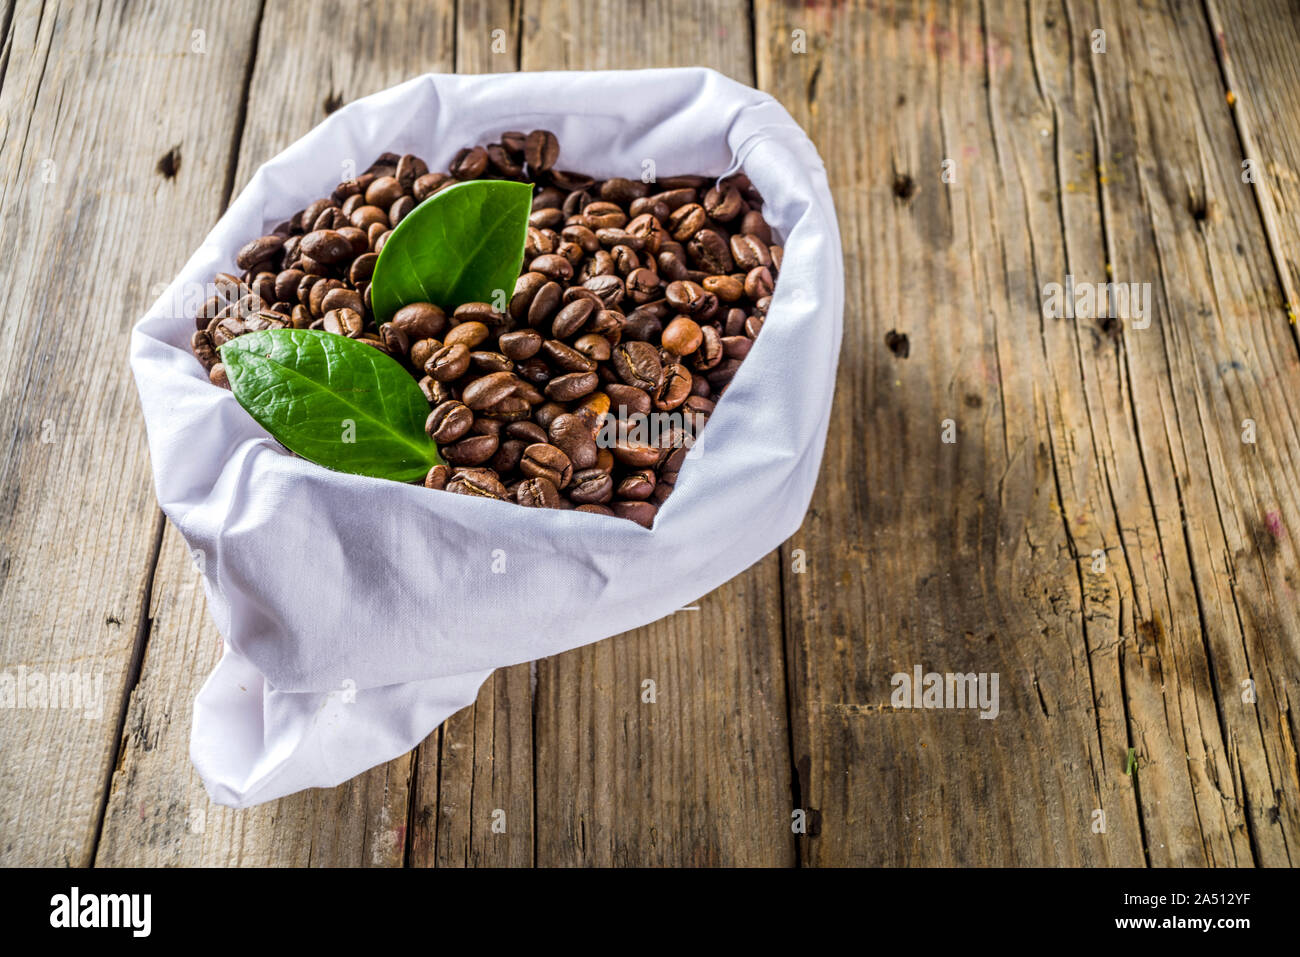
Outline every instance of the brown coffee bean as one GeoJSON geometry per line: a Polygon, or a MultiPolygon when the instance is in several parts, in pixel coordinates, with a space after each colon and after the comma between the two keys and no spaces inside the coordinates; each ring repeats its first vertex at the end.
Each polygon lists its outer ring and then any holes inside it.
{"type": "Polygon", "coordinates": [[[413,197],[409,195],[400,196],[390,207],[388,213],[390,224],[395,227],[415,208],[416,203],[413,197]]]}
{"type": "Polygon", "coordinates": [[[210,370],[219,360],[219,356],[214,347],[211,339],[206,330],[198,330],[193,333],[191,340],[192,350],[206,370],[210,370]]]}
{"type": "Polygon", "coordinates": [[[336,309],[347,308],[360,315],[364,313],[365,309],[361,295],[353,289],[340,286],[331,289],[322,297],[321,308],[324,313],[336,309]]]}
{"type": "Polygon", "coordinates": [[[524,144],[524,156],[530,170],[534,173],[544,172],[552,169],[557,161],[559,154],[559,143],[554,133],[546,130],[535,130],[528,134],[524,144]]]}
{"type": "Polygon", "coordinates": [[[226,369],[223,363],[217,362],[208,371],[208,375],[210,383],[221,388],[229,389],[230,387],[226,369]]]}
{"type": "Polygon", "coordinates": [[[450,467],[444,464],[440,464],[432,467],[427,474],[423,483],[425,488],[436,490],[441,490],[445,489],[452,473],[450,467]]]}
{"type": "Polygon", "coordinates": [[[591,428],[577,415],[566,413],[556,416],[551,422],[548,430],[550,443],[565,452],[577,470],[595,466],[598,450],[591,428]]]}
{"type": "Polygon", "coordinates": [[[590,504],[584,504],[577,506],[574,510],[580,512],[585,512],[610,516],[613,517],[614,515],[613,511],[604,505],[592,503],[590,504]]]}
{"type": "Polygon", "coordinates": [[[687,252],[697,268],[708,274],[717,275],[730,273],[734,268],[734,264],[727,241],[720,233],[711,229],[702,229],[687,242],[687,252]]]}
{"type": "Polygon", "coordinates": [[[741,365],[741,361],[736,359],[725,359],[705,374],[712,388],[717,392],[721,392],[724,387],[729,384],[741,365]]]}
{"type": "Polygon", "coordinates": [[[566,281],[572,278],[574,274],[572,263],[564,257],[553,253],[535,257],[528,265],[529,271],[540,273],[555,281],[566,281]]]}
{"type": "Polygon", "coordinates": [[[476,146],[459,150],[450,164],[449,173],[458,180],[473,180],[482,177],[487,171],[489,160],[487,152],[483,147],[476,146]]]}
{"type": "Polygon", "coordinates": [[[498,340],[498,346],[503,354],[515,361],[523,361],[537,354],[542,345],[543,337],[533,329],[521,329],[501,334],[498,340]]]}
{"type": "MultiPolygon", "coordinates": [[[[443,348],[443,343],[435,338],[430,337],[413,341],[409,348],[408,356],[413,366],[418,369],[424,369],[433,355],[443,348]]],[[[389,323],[386,327],[393,324],[389,323]]]]}
{"type": "Polygon", "coordinates": [[[642,389],[624,384],[612,383],[605,386],[605,391],[609,396],[611,404],[611,410],[620,418],[625,418],[629,415],[636,414],[647,415],[651,410],[652,406],[649,394],[642,389]]]}
{"type": "Polygon", "coordinates": [[[514,365],[511,359],[501,353],[493,351],[471,351],[471,361],[474,366],[486,372],[498,372],[511,371],[514,365]]]}
{"type": "Polygon", "coordinates": [[[703,337],[701,327],[693,320],[686,316],[678,316],[664,329],[661,340],[664,349],[678,356],[684,356],[693,353],[700,347],[703,337]]]}
{"type": "Polygon", "coordinates": [[[703,207],[695,202],[680,207],[673,211],[668,220],[668,229],[673,238],[680,242],[685,242],[697,234],[701,229],[705,228],[708,222],[708,216],[703,207]]]}
{"type": "Polygon", "coordinates": [[[372,225],[381,224],[386,230],[389,225],[387,214],[384,208],[372,205],[363,205],[353,211],[349,218],[352,225],[356,227],[367,231],[367,235],[371,237],[372,249],[377,245],[371,232],[372,225]]]}
{"type": "Polygon", "coordinates": [[[594,363],[604,362],[610,360],[612,353],[612,348],[608,339],[604,336],[597,333],[588,333],[575,340],[573,348],[594,363]]]}
{"type": "Polygon", "coordinates": [[[353,338],[359,338],[364,331],[364,320],[358,312],[350,308],[337,308],[326,311],[323,317],[323,327],[325,331],[353,338]]]}
{"type": "Polygon", "coordinates": [[[565,241],[578,245],[588,254],[593,254],[600,249],[600,242],[594,232],[583,224],[573,224],[563,228],[561,235],[565,241]]]}
{"type": "Polygon", "coordinates": [[[490,469],[480,468],[460,468],[455,470],[451,478],[446,485],[446,490],[455,493],[502,500],[507,499],[506,489],[495,472],[490,469]]]}
{"type": "Polygon", "coordinates": [[[526,316],[527,323],[531,328],[541,328],[560,306],[563,293],[562,288],[558,282],[548,281],[538,289],[528,308],[526,316]]]}
{"type": "Polygon", "coordinates": [[[494,434],[473,434],[448,445],[441,446],[440,451],[444,459],[453,466],[477,466],[486,463],[496,452],[499,445],[499,437],[494,434]]]}
{"type": "Polygon", "coordinates": [[[508,307],[508,311],[511,317],[517,322],[525,320],[533,300],[539,290],[550,281],[544,274],[533,272],[526,272],[517,279],[508,307]]]}
{"type": "Polygon", "coordinates": [[[573,474],[572,484],[567,493],[570,500],[578,505],[586,505],[609,502],[613,495],[613,480],[608,470],[590,468],[577,471],[573,474]]]}
{"type": "Polygon", "coordinates": [[[545,387],[545,395],[555,401],[566,402],[573,401],[594,391],[599,384],[599,379],[595,372],[576,372],[559,376],[550,380],[545,387]]]}
{"type": "Polygon", "coordinates": [[[291,302],[297,300],[297,289],[305,274],[300,269],[293,268],[282,271],[276,276],[274,285],[275,299],[284,302],[291,302]]]}
{"type": "Polygon", "coordinates": [[[454,442],[467,434],[474,423],[473,411],[462,402],[453,400],[443,403],[433,408],[426,420],[425,429],[430,438],[440,444],[454,442]]]}
{"type": "Polygon", "coordinates": [[[724,336],[721,341],[725,358],[743,359],[747,356],[753,344],[753,340],[743,335],[737,336],[724,336]]]}
{"type": "Polygon", "coordinates": [[[479,322],[489,327],[497,327],[507,325],[509,320],[507,315],[496,312],[490,303],[482,302],[466,302],[455,309],[452,317],[454,325],[474,321],[479,322]]]}
{"type": "Polygon", "coordinates": [[[744,203],[739,190],[732,186],[714,186],[705,194],[702,205],[710,218],[718,222],[724,223],[729,222],[741,214],[744,209],[744,203]]]}
{"type": "Polygon", "coordinates": [[[431,172],[418,177],[412,185],[410,190],[417,203],[422,202],[445,185],[454,180],[446,174],[439,172],[431,172]]]}
{"type": "Polygon", "coordinates": [[[470,363],[469,350],[462,342],[449,345],[445,345],[431,356],[424,366],[424,371],[438,381],[447,382],[457,379],[467,371],[470,363]]]}
{"type": "Polygon", "coordinates": [[[325,229],[312,232],[303,237],[300,247],[304,255],[326,264],[334,264],[350,257],[352,250],[349,240],[334,229],[325,229]]]}
{"type": "Polygon", "coordinates": [[[656,411],[670,411],[682,404],[690,394],[692,385],[692,377],[685,367],[678,363],[664,367],[662,381],[652,398],[656,411]]]}
{"type": "Polygon", "coordinates": [[[529,404],[525,397],[525,383],[512,372],[493,372],[474,380],[464,388],[461,400],[474,411],[489,417],[523,418],[515,413],[521,408],[525,416],[529,410],[529,404]]]}
{"type": "Polygon", "coordinates": [[[654,504],[644,501],[615,501],[612,506],[615,515],[634,521],[648,529],[652,527],[654,519],[657,513],[657,508],[654,504]]]}
{"type": "Polygon", "coordinates": [[[746,319],[744,327],[744,334],[752,339],[756,338],[763,325],[764,320],[758,316],[752,316],[746,319]]]}
{"type": "Polygon", "coordinates": [[[741,234],[752,235],[758,238],[763,242],[770,245],[773,239],[770,227],[760,213],[756,210],[751,210],[744,215],[739,231],[741,234]]]}
{"type": "Polygon", "coordinates": [[[284,242],[283,237],[273,234],[263,236],[248,243],[240,249],[236,256],[236,265],[242,270],[249,270],[261,263],[269,260],[282,249],[284,242]]]}
{"type": "Polygon", "coordinates": [[[593,299],[577,299],[560,309],[552,321],[552,335],[559,339],[567,338],[575,334],[585,326],[599,308],[599,304],[593,299]]]}
{"type": "Polygon", "coordinates": [[[638,469],[625,476],[616,489],[616,493],[621,499],[639,501],[648,500],[656,487],[656,476],[654,471],[649,469],[638,469]]]}
{"type": "Polygon", "coordinates": [[[410,347],[410,339],[403,331],[389,322],[380,327],[379,336],[388,354],[400,360],[404,356],[408,355],[410,347]]]}
{"type": "Polygon", "coordinates": [[[400,181],[394,176],[380,176],[371,182],[365,193],[365,203],[371,206],[387,209],[402,196],[405,191],[400,181]]]}
{"type": "Polygon", "coordinates": [[[757,300],[772,294],[774,285],[770,270],[765,266],[760,265],[752,269],[747,273],[744,284],[745,292],[750,299],[757,300]]]}
{"type": "Polygon", "coordinates": [[[576,372],[580,373],[593,372],[596,366],[595,362],[577,350],[556,340],[546,340],[542,346],[542,354],[550,363],[564,372],[576,372]]]}
{"type": "Polygon", "coordinates": [[[452,327],[444,336],[444,342],[449,345],[456,344],[462,344],[471,350],[488,339],[490,332],[488,328],[484,323],[474,320],[469,320],[452,327]]]}
{"type": "Polygon", "coordinates": [[[657,350],[647,342],[639,341],[621,342],[614,350],[612,359],[615,370],[623,383],[643,389],[649,392],[657,389],[662,373],[662,367],[657,350]]]}
{"type": "Polygon", "coordinates": [[[560,508],[561,500],[558,490],[549,478],[537,476],[524,480],[519,486],[516,494],[518,503],[527,507],[560,508]]]}
{"type": "Polygon", "coordinates": [[[705,291],[714,295],[719,300],[723,302],[735,302],[741,299],[744,294],[743,280],[733,275],[715,275],[704,278],[701,284],[705,291]]]}
{"type": "Polygon", "coordinates": [[[731,237],[729,242],[731,253],[737,268],[747,272],[759,266],[771,266],[772,260],[768,246],[760,238],[750,235],[738,234],[731,237]]]}
{"type": "Polygon", "coordinates": [[[563,489],[569,484],[573,471],[572,463],[566,454],[560,449],[550,444],[540,443],[526,447],[519,468],[526,476],[546,478],[558,489],[563,489]]]}
{"type": "Polygon", "coordinates": [[[399,328],[412,340],[436,338],[442,334],[446,327],[446,318],[442,309],[430,303],[408,303],[397,310],[393,315],[390,324],[399,328]]]}

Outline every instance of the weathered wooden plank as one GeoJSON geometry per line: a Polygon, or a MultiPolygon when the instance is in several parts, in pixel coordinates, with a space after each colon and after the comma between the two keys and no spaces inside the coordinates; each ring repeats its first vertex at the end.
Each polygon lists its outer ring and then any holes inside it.
{"type": "Polygon", "coordinates": [[[1261,215],[1286,299],[1289,320],[1294,324],[1300,316],[1300,144],[1297,140],[1300,110],[1300,7],[1292,0],[1258,0],[1254,2],[1222,2],[1207,0],[1206,9],[1214,34],[1221,69],[1230,94],[1242,146],[1241,173],[1253,179],[1261,215]]]}
{"type": "MultiPolygon", "coordinates": [[[[413,797],[409,866],[525,866],[533,863],[533,812],[532,667],[528,663],[496,671],[483,685],[476,703],[452,716],[419,747],[416,760],[417,778],[413,797]]],[[[456,72],[461,73],[511,72],[518,68],[521,6],[519,0],[493,0],[487,3],[457,6],[456,72]]]]}
{"type": "MultiPolygon", "coordinates": [[[[335,789],[301,794],[237,813],[209,804],[187,757],[193,699],[219,653],[219,637],[209,619],[183,540],[170,528],[164,541],[154,592],[154,625],[140,682],[133,699],[121,767],[115,777],[98,863],[402,865],[406,850],[413,755],[402,756],[335,789]],[[196,834],[188,820],[198,814],[203,829],[196,834]]],[[[362,7],[343,2],[304,4],[271,0],[264,10],[234,182],[240,189],[260,164],[317,123],[341,103],[390,86],[426,70],[451,67],[453,3],[433,5],[393,0],[362,7]]],[[[370,163],[370,156],[356,158],[358,168],[370,163]]]]}
{"type": "MultiPolygon", "coordinates": [[[[538,663],[535,731],[538,864],[779,864],[793,862],[787,733],[782,663],[779,573],[775,554],[698,602],[699,611],[682,611],[648,627],[538,663]],[[641,701],[646,681],[654,682],[656,704],[641,701]]],[[[525,5],[521,61],[525,69],[593,69],[704,64],[746,82],[754,81],[748,9],[742,2],[631,5],[607,2],[547,2],[525,5]]]]}
{"type": "Polygon", "coordinates": [[[102,11],[89,4],[21,2],[7,20],[0,94],[0,203],[11,242],[0,301],[0,437],[0,670],[17,678],[21,670],[96,681],[103,700],[92,720],[81,709],[33,707],[0,709],[0,862],[7,864],[89,864],[104,792],[117,748],[116,730],[141,625],[142,593],[160,530],[137,399],[125,359],[128,330],[218,212],[257,4],[146,3],[102,11]],[[175,147],[177,163],[158,164],[175,147]]]}
{"type": "Polygon", "coordinates": [[[1275,685],[1292,665],[1296,632],[1285,618],[1243,643],[1231,600],[1285,588],[1292,556],[1277,561],[1281,577],[1248,590],[1232,584],[1256,549],[1239,531],[1259,527],[1262,506],[1289,514],[1295,502],[1277,491],[1296,464],[1277,447],[1244,465],[1235,409],[1266,409],[1281,443],[1292,442],[1295,417],[1283,396],[1296,367],[1286,333],[1261,321],[1271,290],[1262,233],[1228,190],[1230,158],[1217,170],[1206,156],[1232,152],[1234,138],[1213,113],[1213,55],[1196,11],[1102,12],[1108,52],[1091,54],[1092,8],[987,3],[978,11],[892,7],[759,12],[759,80],[810,126],[834,180],[847,252],[863,282],[849,297],[868,304],[848,327],[838,409],[817,508],[791,546],[807,549],[809,574],[786,577],[801,794],[820,813],[821,833],[802,849],[811,863],[969,863],[1245,863],[1278,859],[1291,825],[1265,822],[1281,803],[1289,711],[1284,700],[1259,704],[1274,730],[1251,730],[1255,715],[1235,706],[1247,656],[1275,685]],[[999,672],[1003,713],[992,722],[946,711],[894,712],[889,677],[916,664],[938,671],[999,672]],[[1122,321],[1042,318],[1043,288],[1073,273],[1079,281],[1152,283],[1155,315],[1147,330],[1122,321]],[[1229,228],[1197,227],[1195,198],[1211,191],[1229,228]],[[1218,368],[1246,350],[1268,373],[1227,377],[1218,368]],[[908,358],[887,351],[890,330],[909,334],[908,358]],[[807,30],[807,55],[791,53],[793,30],[807,30]],[[865,488],[844,487],[838,476],[865,473],[865,488]],[[1129,745],[1138,753],[1137,777],[1124,774],[1129,745]],[[1094,809],[1106,810],[1106,834],[1093,833],[1094,809]],[[942,422],[951,418],[958,441],[942,442],[942,422]],[[1094,548],[1107,554],[1106,570],[1094,572],[1094,548]]]}

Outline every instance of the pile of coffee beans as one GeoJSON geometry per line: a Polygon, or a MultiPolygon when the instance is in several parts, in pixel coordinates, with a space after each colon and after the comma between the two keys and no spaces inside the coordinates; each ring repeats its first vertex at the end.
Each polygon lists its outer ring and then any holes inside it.
{"type": "Polygon", "coordinates": [[[761,212],[762,199],[742,173],[715,183],[702,176],[674,176],[651,184],[617,177],[602,181],[556,168],[560,147],[553,132],[505,132],[497,143],[459,150],[446,173],[431,172],[418,156],[383,153],[363,175],[346,181],[237,253],[240,275],[218,274],[214,294],[200,309],[191,347],[215,384],[229,387],[216,347],[246,332],[271,328],[312,328],[355,338],[385,352],[409,368],[431,404],[426,428],[448,464],[434,467],[424,481],[426,487],[538,506],[620,515],[648,527],[673,487],[685,455],[763,326],[783,254],[761,212]],[[456,182],[481,178],[517,180],[535,185],[523,270],[507,303],[466,303],[448,315],[434,303],[410,303],[379,327],[370,309],[370,279],[380,251],[393,228],[425,198],[456,182]]]}

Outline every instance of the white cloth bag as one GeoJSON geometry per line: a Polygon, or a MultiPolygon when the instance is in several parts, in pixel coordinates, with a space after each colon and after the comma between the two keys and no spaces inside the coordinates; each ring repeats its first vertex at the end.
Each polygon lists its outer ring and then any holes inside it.
{"type": "Polygon", "coordinates": [[[834,388],[843,310],[843,264],[837,226],[823,165],[812,143],[776,100],[707,69],[565,72],[478,76],[426,75],[354,102],[262,166],[175,280],[132,331],[131,363],[143,404],[158,500],[200,561],[209,608],[225,641],[224,654],[195,701],[190,755],[213,801],[242,808],[311,787],[329,787],[413,748],[446,718],[469,703],[493,669],[562,652],[664,617],[722,584],[767,554],[799,528],[817,478],[834,388]],[[286,453],[224,390],[211,385],[188,348],[201,288],[219,271],[233,271],[234,252],[387,151],[416,154],[443,170],[459,147],[495,141],[503,130],[554,130],[561,144],[560,167],[600,177],[656,175],[725,174],[743,168],[765,199],[763,214],[784,240],[784,262],[763,331],[683,466],[675,489],[649,531],[630,521],[570,511],[532,509],[328,470],[286,453]]]}

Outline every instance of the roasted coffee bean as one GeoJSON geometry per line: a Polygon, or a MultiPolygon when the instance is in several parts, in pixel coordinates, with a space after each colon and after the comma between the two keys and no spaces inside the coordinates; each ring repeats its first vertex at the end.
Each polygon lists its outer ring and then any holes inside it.
{"type": "Polygon", "coordinates": [[[716,222],[725,223],[729,222],[741,214],[744,208],[744,203],[739,190],[732,186],[715,186],[706,193],[702,204],[707,215],[716,222]]]}
{"type": "Polygon", "coordinates": [[[680,406],[690,394],[692,385],[692,375],[678,362],[664,368],[661,382],[653,397],[653,404],[657,411],[670,411],[680,406]]]}
{"type": "Polygon", "coordinates": [[[766,243],[756,236],[739,234],[731,237],[729,245],[736,267],[747,272],[759,266],[770,266],[772,262],[770,252],[766,243]]]}
{"type": "Polygon", "coordinates": [[[487,152],[483,147],[476,146],[459,150],[449,166],[449,172],[458,180],[474,180],[484,175],[487,171],[489,160],[487,152]]]}
{"type": "Polygon", "coordinates": [[[452,474],[450,467],[444,464],[440,464],[432,467],[427,474],[423,483],[425,488],[436,490],[441,490],[445,489],[452,474]]]}
{"type": "Polygon", "coordinates": [[[546,478],[559,489],[563,489],[569,484],[573,471],[572,463],[566,454],[560,449],[547,443],[538,443],[526,447],[519,468],[526,476],[546,478]]]}
{"type": "Polygon", "coordinates": [[[595,466],[598,450],[591,428],[577,415],[566,413],[556,416],[551,422],[548,430],[550,443],[565,452],[577,470],[595,466]]]}
{"type": "Polygon", "coordinates": [[[721,392],[724,387],[729,384],[740,367],[741,361],[736,359],[725,359],[716,366],[704,374],[715,392],[721,392]]]}
{"type": "Polygon", "coordinates": [[[297,289],[305,274],[300,269],[293,268],[282,271],[276,276],[274,286],[275,298],[280,301],[290,302],[297,300],[297,289]]]}
{"type": "Polygon", "coordinates": [[[703,335],[701,328],[695,321],[686,316],[678,316],[664,329],[661,340],[664,349],[678,356],[688,355],[696,351],[702,343],[703,335]]]}
{"type": "Polygon", "coordinates": [[[585,326],[599,308],[598,303],[592,299],[577,299],[560,309],[552,321],[552,334],[559,339],[564,339],[574,335],[585,326]]]}
{"type": "Polygon", "coordinates": [[[397,326],[412,340],[432,338],[436,338],[442,334],[447,324],[445,315],[439,307],[430,303],[408,303],[397,310],[393,315],[390,324],[397,326]]]}
{"type": "Polygon", "coordinates": [[[559,143],[554,133],[546,130],[535,130],[528,134],[524,144],[524,156],[529,168],[534,174],[551,170],[557,161],[559,154],[559,143]]]}
{"type": "Polygon", "coordinates": [[[572,263],[566,257],[551,253],[538,256],[531,260],[528,267],[529,271],[538,272],[555,281],[566,281],[572,278],[574,274],[572,263]]]}
{"type": "Polygon", "coordinates": [[[414,198],[409,195],[404,195],[394,202],[389,209],[388,216],[391,225],[395,227],[414,209],[416,204],[414,198]]]}
{"type": "Polygon", "coordinates": [[[409,353],[410,343],[409,337],[400,329],[389,322],[380,327],[379,336],[388,354],[399,360],[409,353]]]}
{"type": "Polygon", "coordinates": [[[625,296],[625,283],[618,275],[595,275],[583,283],[583,288],[587,289],[594,293],[606,308],[615,308],[625,296]]]}
{"type": "Polygon", "coordinates": [[[569,499],[576,504],[586,505],[609,502],[613,495],[613,480],[608,470],[590,468],[577,471],[573,474],[571,487],[567,491],[569,499]]]}
{"type": "Polygon", "coordinates": [[[248,270],[271,259],[284,246],[284,238],[278,235],[271,234],[259,238],[250,242],[240,249],[236,257],[236,265],[242,270],[248,270]]]}
{"type": "Polygon", "coordinates": [[[656,485],[656,476],[654,471],[649,469],[639,469],[631,472],[625,476],[619,484],[615,493],[620,499],[642,501],[651,497],[656,485]]]}
{"type": "Polygon", "coordinates": [[[509,318],[504,314],[496,312],[490,303],[480,302],[469,302],[461,305],[454,310],[453,317],[453,325],[474,321],[479,322],[489,327],[496,327],[506,325],[509,318]]]}
{"type": "Polygon", "coordinates": [[[358,338],[364,333],[364,320],[358,312],[350,308],[336,308],[326,312],[323,317],[323,327],[325,331],[353,338],[358,338]]]}
{"type": "Polygon", "coordinates": [[[722,302],[732,303],[740,300],[744,294],[743,279],[732,275],[715,275],[704,278],[701,284],[705,291],[713,295],[722,302]]]}
{"type": "Polygon", "coordinates": [[[657,507],[650,502],[642,501],[615,501],[612,506],[615,515],[634,521],[648,529],[652,527],[654,519],[657,513],[657,507]]]}
{"type": "Polygon", "coordinates": [[[446,490],[455,493],[502,500],[507,499],[506,489],[497,474],[490,469],[480,468],[460,468],[455,470],[451,478],[446,485],[446,490]]]}
{"type": "Polygon", "coordinates": [[[476,320],[469,320],[452,327],[444,336],[444,342],[449,345],[458,344],[464,345],[467,349],[472,349],[487,340],[490,334],[488,327],[483,323],[476,320]]]}
{"type": "Polygon", "coordinates": [[[745,292],[748,297],[753,300],[758,300],[771,295],[774,287],[773,281],[769,268],[760,265],[752,269],[747,273],[744,284],[745,292]]]}
{"type": "Polygon", "coordinates": [[[518,503],[527,507],[560,508],[561,499],[555,485],[548,478],[539,476],[524,480],[519,486],[516,494],[518,503]]]}
{"type": "Polygon", "coordinates": [[[462,401],[474,411],[491,418],[521,418],[529,412],[529,404],[525,396],[534,391],[512,372],[493,372],[474,380],[465,387],[462,393],[462,401]]]}
{"type": "Polygon", "coordinates": [[[669,216],[668,229],[673,238],[680,242],[686,242],[707,225],[708,221],[708,216],[703,207],[695,202],[678,208],[669,216]]]}
{"type": "Polygon", "coordinates": [[[220,359],[206,330],[198,330],[192,334],[191,343],[192,350],[206,370],[210,370],[220,359]]]}
{"type": "Polygon", "coordinates": [[[368,205],[381,208],[386,208],[392,205],[405,191],[399,180],[395,176],[387,175],[378,177],[371,182],[365,193],[365,201],[368,205]]]}
{"type": "Polygon", "coordinates": [[[334,264],[350,257],[352,250],[349,240],[334,229],[323,229],[309,233],[303,237],[300,248],[304,255],[328,265],[334,264]]]}
{"type": "Polygon", "coordinates": [[[563,294],[562,288],[557,282],[548,281],[537,290],[527,310],[526,317],[527,324],[532,328],[541,328],[560,306],[563,294]]]}
{"type": "Polygon", "coordinates": [[[712,324],[701,327],[702,338],[700,346],[691,358],[691,364],[696,370],[701,371],[711,369],[719,363],[723,357],[721,338],[716,328],[712,324]]]}
{"type": "Polygon", "coordinates": [[[753,340],[743,335],[737,336],[726,336],[721,339],[725,358],[743,359],[747,356],[753,344],[753,340]]]}
{"type": "MultiPolygon", "coordinates": [[[[352,225],[367,232],[371,236],[370,229],[372,225],[381,224],[385,229],[390,225],[384,208],[373,205],[365,205],[359,207],[352,212],[349,218],[352,225]]],[[[372,237],[372,249],[376,244],[372,237]]]]}
{"type": "Polygon", "coordinates": [[[430,413],[426,421],[425,428],[431,439],[440,444],[454,442],[467,434],[474,422],[473,411],[462,402],[451,400],[436,406],[430,413]]]}
{"type": "Polygon", "coordinates": [[[471,356],[471,361],[474,366],[486,372],[497,372],[512,371],[514,362],[502,353],[491,351],[472,351],[471,356]]]}
{"type": "Polygon", "coordinates": [[[604,336],[597,333],[588,333],[577,338],[573,344],[573,348],[594,363],[608,361],[612,354],[612,348],[608,339],[604,336]]]}
{"type": "Polygon", "coordinates": [[[595,372],[575,372],[565,374],[551,379],[547,384],[544,391],[547,397],[555,401],[566,402],[573,401],[586,395],[595,390],[599,383],[599,379],[595,372]]]}
{"type": "Polygon", "coordinates": [[[546,340],[542,347],[542,355],[554,366],[564,372],[586,373],[595,371],[596,363],[577,350],[557,340],[546,340]]]}
{"type": "Polygon", "coordinates": [[[230,385],[224,364],[220,362],[216,362],[208,371],[209,382],[221,388],[229,389],[230,385]]]}
{"type": "Polygon", "coordinates": [[[757,210],[751,210],[744,215],[739,232],[748,235],[753,235],[769,245],[773,242],[770,227],[757,210]]]}
{"type": "Polygon", "coordinates": [[[486,149],[490,165],[495,172],[508,179],[518,179],[522,177],[524,170],[522,165],[506,147],[501,144],[489,144],[486,149]]]}
{"type": "Polygon", "coordinates": [[[438,381],[448,382],[457,379],[467,371],[470,363],[469,350],[462,342],[449,345],[445,345],[431,356],[424,366],[424,371],[438,381]]]}
{"type": "Polygon", "coordinates": [[[509,438],[502,438],[497,450],[486,464],[500,475],[510,474],[516,471],[522,458],[523,449],[530,443],[524,440],[509,438]]]}
{"type": "Polygon", "coordinates": [[[424,369],[428,362],[437,352],[443,348],[443,343],[435,338],[430,337],[413,341],[410,346],[408,355],[412,365],[418,369],[424,369]]]}
{"type": "Polygon", "coordinates": [[[493,434],[473,434],[440,448],[443,457],[451,466],[475,466],[485,464],[496,452],[499,445],[499,437],[493,434]]]}
{"type": "Polygon", "coordinates": [[[662,367],[657,350],[647,342],[638,341],[622,342],[614,349],[612,359],[615,370],[625,384],[652,391],[658,387],[662,373],[662,367]]]}
{"type": "Polygon", "coordinates": [[[758,316],[751,316],[745,320],[744,330],[744,334],[752,339],[756,338],[763,325],[764,320],[758,316]]]}
{"type": "Polygon", "coordinates": [[[708,274],[715,275],[730,273],[734,268],[734,263],[727,240],[717,231],[710,229],[701,229],[687,243],[687,251],[691,260],[697,268],[708,274]]]}
{"type": "Polygon", "coordinates": [[[611,400],[611,408],[619,418],[625,418],[631,414],[647,415],[652,409],[650,395],[642,389],[632,386],[621,384],[613,383],[605,386],[605,391],[611,400]]]}
{"type": "Polygon", "coordinates": [[[523,361],[537,354],[543,343],[543,337],[533,329],[521,329],[500,334],[498,341],[498,346],[503,354],[513,361],[523,361]]]}
{"type": "Polygon", "coordinates": [[[418,177],[412,185],[411,192],[417,202],[422,202],[446,184],[453,181],[448,175],[440,172],[431,172],[418,177]]]}
{"type": "Polygon", "coordinates": [[[745,326],[745,322],[748,317],[744,311],[738,308],[733,308],[728,311],[724,322],[723,335],[728,336],[740,335],[744,333],[745,326]]]}
{"type": "Polygon", "coordinates": [[[322,298],[321,305],[322,312],[327,312],[336,309],[347,308],[360,315],[364,313],[365,309],[361,295],[354,290],[343,286],[338,286],[327,291],[322,298]]]}
{"type": "Polygon", "coordinates": [[[593,254],[600,249],[600,243],[595,233],[587,227],[581,224],[573,224],[563,228],[561,235],[565,241],[578,245],[588,254],[593,254]]]}
{"type": "Polygon", "coordinates": [[[509,438],[522,440],[527,444],[544,443],[548,441],[546,430],[532,420],[520,420],[505,424],[503,431],[509,438]]]}

